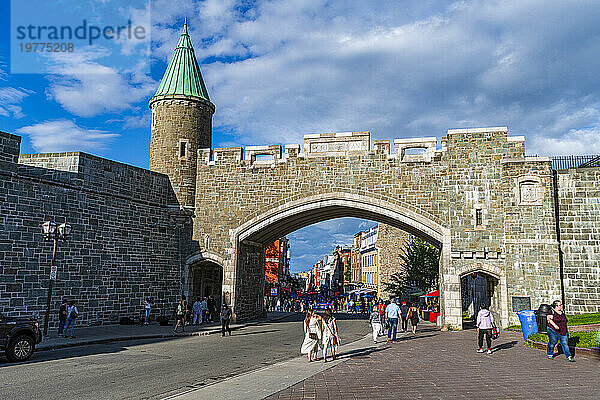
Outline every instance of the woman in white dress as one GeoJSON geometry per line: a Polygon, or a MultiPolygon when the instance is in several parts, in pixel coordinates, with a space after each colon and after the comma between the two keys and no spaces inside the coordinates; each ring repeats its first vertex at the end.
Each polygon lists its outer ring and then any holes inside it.
{"type": "Polygon", "coordinates": [[[314,359],[312,357],[313,353],[318,356],[318,347],[321,340],[322,340],[321,319],[318,315],[311,310],[310,309],[307,313],[303,324],[304,326],[305,337],[301,349],[301,354],[307,354],[308,358],[308,362],[310,362],[314,359]]]}
{"type": "Polygon", "coordinates": [[[335,347],[339,344],[338,342],[339,340],[337,327],[335,318],[333,317],[330,309],[326,309],[323,319],[323,332],[322,336],[323,346],[323,362],[326,362],[327,351],[328,347],[331,347],[332,358],[335,360],[335,347]]]}

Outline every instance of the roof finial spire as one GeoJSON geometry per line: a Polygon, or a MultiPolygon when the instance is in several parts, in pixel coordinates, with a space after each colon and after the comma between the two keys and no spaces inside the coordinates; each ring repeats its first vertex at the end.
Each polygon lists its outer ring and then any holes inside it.
{"type": "Polygon", "coordinates": [[[187,17],[185,17],[184,20],[184,27],[183,32],[184,34],[188,34],[187,25],[187,17]]]}

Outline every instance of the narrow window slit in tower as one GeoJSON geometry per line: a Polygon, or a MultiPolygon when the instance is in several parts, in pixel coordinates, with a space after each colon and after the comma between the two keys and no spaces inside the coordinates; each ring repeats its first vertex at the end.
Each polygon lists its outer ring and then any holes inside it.
{"type": "Polygon", "coordinates": [[[186,150],[187,142],[180,142],[180,157],[186,157],[186,150]]]}
{"type": "Polygon", "coordinates": [[[476,226],[480,226],[483,225],[482,209],[476,209],[475,218],[476,226]]]}

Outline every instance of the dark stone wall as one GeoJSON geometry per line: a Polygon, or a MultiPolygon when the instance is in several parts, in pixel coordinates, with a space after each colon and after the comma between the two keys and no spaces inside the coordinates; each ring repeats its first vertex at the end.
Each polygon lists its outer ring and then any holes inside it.
{"type": "Polygon", "coordinates": [[[19,155],[21,137],[17,136],[7,133],[0,131],[0,161],[1,165],[7,163],[16,163],[19,155]]]}
{"type": "MultiPolygon", "coordinates": [[[[57,256],[58,276],[54,286],[51,320],[53,326],[57,324],[57,312],[61,298],[77,300],[81,317],[78,323],[89,324],[112,322],[123,316],[139,315],[143,310],[143,298],[150,296],[157,302],[154,312],[171,314],[180,290],[180,260],[177,234],[188,230],[178,230],[170,217],[167,201],[173,194],[167,176],[82,153],[59,153],[53,154],[21,155],[19,164],[2,165],[0,169],[0,310],[9,315],[36,315],[44,317],[53,243],[44,241],[40,226],[43,221],[68,222],[73,226],[73,232],[66,242],[59,242],[57,256]]],[[[4,143],[0,153],[0,158],[6,158],[5,147],[4,143]]]]}
{"type": "Polygon", "coordinates": [[[234,316],[237,321],[266,317],[266,312],[264,308],[264,297],[265,275],[266,256],[265,249],[263,245],[243,241],[240,245],[239,255],[240,259],[239,264],[239,268],[236,275],[236,302],[234,308],[234,316]]]}

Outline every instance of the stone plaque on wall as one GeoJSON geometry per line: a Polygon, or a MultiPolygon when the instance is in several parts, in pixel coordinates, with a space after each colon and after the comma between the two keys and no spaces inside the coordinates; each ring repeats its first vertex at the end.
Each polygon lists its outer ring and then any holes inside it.
{"type": "Polygon", "coordinates": [[[516,312],[524,310],[531,310],[531,298],[529,297],[517,297],[513,296],[512,299],[512,308],[513,312],[516,312]]]}
{"type": "Polygon", "coordinates": [[[370,132],[347,132],[345,133],[337,133],[313,134],[304,136],[304,148],[306,155],[345,155],[365,153],[369,150],[370,142],[370,132]]]}

